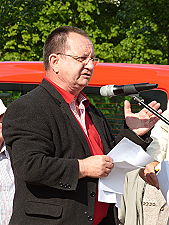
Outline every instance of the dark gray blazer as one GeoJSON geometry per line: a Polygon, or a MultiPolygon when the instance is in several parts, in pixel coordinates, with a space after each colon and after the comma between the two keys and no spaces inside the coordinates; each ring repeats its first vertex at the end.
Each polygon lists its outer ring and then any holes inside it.
{"type": "MultiPolygon", "coordinates": [[[[94,207],[97,185],[97,179],[88,178],[78,179],[79,171],[77,159],[81,159],[92,156],[84,134],[68,105],[54,87],[44,79],[39,86],[27,94],[10,104],[4,118],[3,125],[3,133],[5,140],[11,159],[14,172],[16,191],[14,199],[14,207],[10,225],[83,225],[92,224],[92,220],[94,212],[94,207]]],[[[87,110],[93,122],[101,137],[104,148],[104,153],[107,154],[111,149],[122,137],[120,134],[117,141],[111,134],[110,128],[102,114],[94,106],[90,105],[87,110]]],[[[143,140],[138,137],[130,130],[124,131],[123,134],[143,147],[147,145],[143,140]]],[[[112,225],[114,221],[110,221],[106,223],[112,225]]],[[[111,217],[114,213],[110,211],[111,217]]]]}

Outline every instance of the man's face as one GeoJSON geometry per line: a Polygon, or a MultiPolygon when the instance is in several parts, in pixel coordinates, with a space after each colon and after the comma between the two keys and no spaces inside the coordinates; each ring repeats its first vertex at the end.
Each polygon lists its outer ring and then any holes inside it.
{"type": "Polygon", "coordinates": [[[3,115],[0,115],[0,146],[1,146],[4,140],[2,134],[2,125],[3,115]]]}
{"type": "Polygon", "coordinates": [[[94,67],[93,61],[88,58],[94,56],[94,51],[93,46],[90,40],[77,33],[70,33],[68,37],[67,42],[68,47],[65,51],[64,53],[65,55],[58,55],[59,59],[58,64],[59,71],[58,75],[58,79],[61,81],[64,86],[63,88],[71,93],[72,90],[80,90],[87,86],[90,80],[93,73],[94,67]],[[69,55],[81,57],[87,57],[86,64],[75,59],[70,56],[65,56],[69,55]]]}

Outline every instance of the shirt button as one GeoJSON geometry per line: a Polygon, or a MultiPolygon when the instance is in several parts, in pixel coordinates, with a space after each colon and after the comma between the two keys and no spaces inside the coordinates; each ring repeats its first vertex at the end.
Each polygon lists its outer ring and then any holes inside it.
{"type": "Polygon", "coordinates": [[[95,197],[96,195],[96,193],[95,192],[91,192],[90,195],[91,197],[95,197]]]}
{"type": "Polygon", "coordinates": [[[88,216],[88,220],[90,221],[94,221],[93,220],[92,216],[88,216]]]}

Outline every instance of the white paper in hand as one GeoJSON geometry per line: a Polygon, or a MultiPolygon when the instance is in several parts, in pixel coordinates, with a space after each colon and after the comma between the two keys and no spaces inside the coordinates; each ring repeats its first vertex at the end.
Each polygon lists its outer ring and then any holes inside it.
{"type": "Polygon", "coordinates": [[[112,158],[114,163],[114,167],[111,172],[107,177],[101,178],[99,180],[99,186],[98,200],[102,202],[116,203],[118,197],[114,195],[116,194],[123,194],[123,189],[124,181],[126,173],[135,169],[143,167],[147,164],[153,161],[153,158],[146,153],[142,148],[142,147],[134,143],[128,139],[124,138],[109,152],[108,156],[112,158]],[[109,199],[108,195],[112,195],[109,199]]]}

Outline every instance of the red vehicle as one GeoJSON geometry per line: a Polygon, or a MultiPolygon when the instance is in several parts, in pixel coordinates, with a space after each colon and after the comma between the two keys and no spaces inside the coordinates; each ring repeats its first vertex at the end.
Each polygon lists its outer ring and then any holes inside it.
{"type": "MultiPolygon", "coordinates": [[[[88,86],[100,86],[110,84],[116,84],[118,85],[136,83],[143,83],[147,82],[152,83],[158,83],[158,88],[164,90],[168,93],[169,91],[169,82],[167,82],[169,78],[169,65],[160,65],[140,64],[106,63],[98,63],[95,69],[94,74],[88,86]]],[[[11,84],[11,88],[15,84],[38,84],[42,79],[45,74],[42,62],[29,62],[23,61],[21,62],[0,62],[0,82],[2,86],[6,84],[11,84]]]]}
{"type": "MultiPolygon", "coordinates": [[[[158,84],[158,88],[156,90],[148,91],[143,92],[141,96],[144,98],[147,103],[153,100],[156,100],[161,103],[161,107],[164,111],[166,109],[169,96],[169,66],[167,65],[134,64],[112,63],[98,63],[95,68],[93,76],[87,88],[85,88],[85,91],[96,105],[98,107],[103,111],[110,120],[115,120],[114,130],[118,129],[118,123],[122,122],[123,111],[121,103],[124,99],[121,97],[113,97],[110,101],[99,95],[99,90],[101,86],[111,84],[121,85],[139,83],[153,83],[158,84]]],[[[2,98],[8,103],[14,99],[18,96],[27,92],[34,88],[40,83],[43,78],[45,74],[43,62],[29,62],[24,61],[20,62],[0,62],[0,98],[2,98]]]]}

